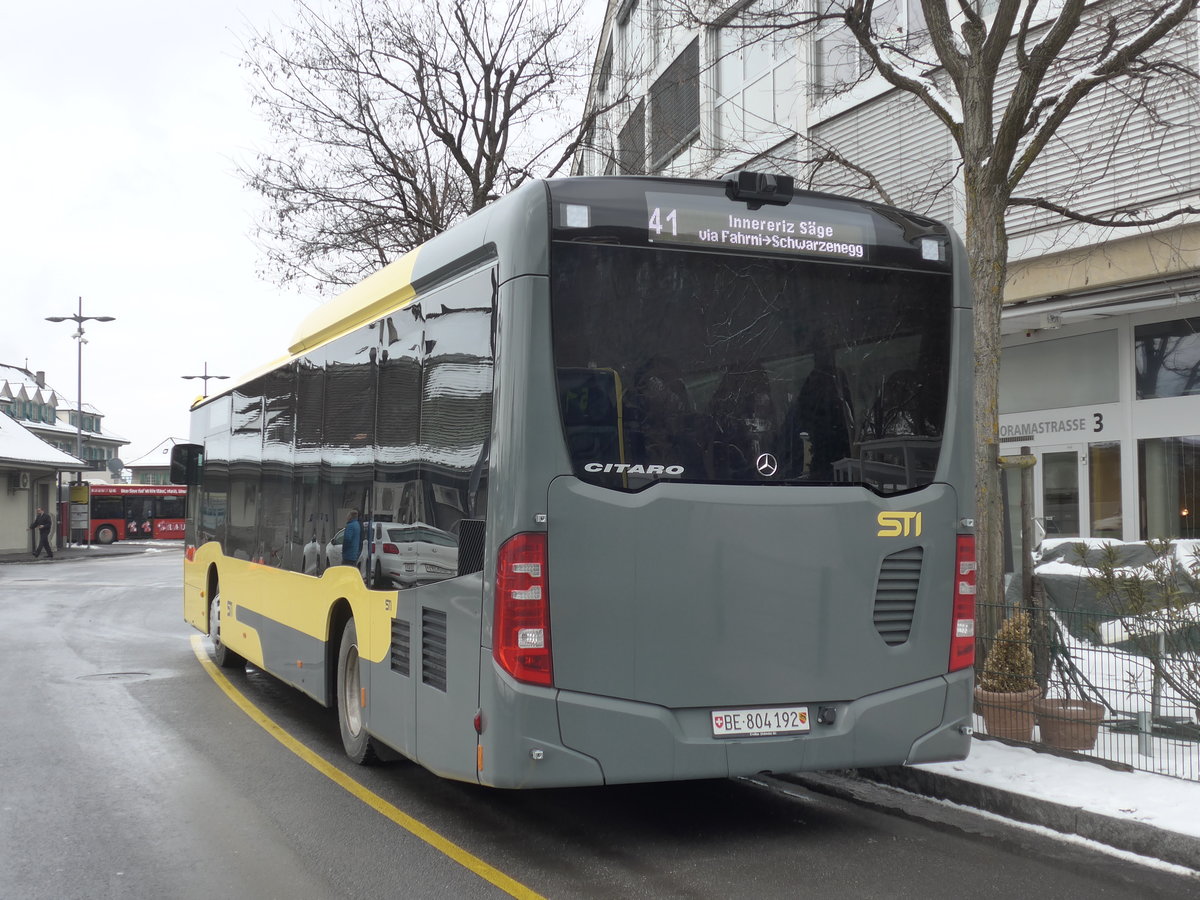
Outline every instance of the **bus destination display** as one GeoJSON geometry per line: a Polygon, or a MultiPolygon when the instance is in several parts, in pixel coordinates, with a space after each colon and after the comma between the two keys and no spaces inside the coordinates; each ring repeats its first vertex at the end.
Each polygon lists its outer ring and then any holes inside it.
{"type": "Polygon", "coordinates": [[[646,193],[648,241],[712,248],[775,252],[863,261],[867,259],[870,223],[866,216],[852,222],[850,213],[817,206],[764,206],[751,212],[744,204],[728,202],[722,199],[663,193],[646,193]]]}

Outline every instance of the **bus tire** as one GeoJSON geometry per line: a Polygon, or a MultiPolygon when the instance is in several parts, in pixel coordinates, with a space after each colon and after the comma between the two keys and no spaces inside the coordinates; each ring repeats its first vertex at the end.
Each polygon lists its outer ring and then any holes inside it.
{"type": "Polygon", "coordinates": [[[343,631],[338,658],[336,685],[338,719],[343,746],[348,757],[357,764],[370,765],[379,762],[379,756],[374,742],[367,732],[364,706],[362,700],[362,689],[356,627],[353,619],[349,619],[343,631]]]}
{"type": "Polygon", "coordinates": [[[103,525],[96,529],[95,536],[95,542],[103,545],[107,545],[113,543],[117,537],[115,529],[109,525],[103,525]]]}
{"type": "Polygon", "coordinates": [[[245,664],[245,659],[228,648],[220,638],[220,595],[217,591],[213,596],[210,604],[209,617],[209,636],[212,644],[214,661],[218,667],[232,669],[243,668],[245,664]]]}

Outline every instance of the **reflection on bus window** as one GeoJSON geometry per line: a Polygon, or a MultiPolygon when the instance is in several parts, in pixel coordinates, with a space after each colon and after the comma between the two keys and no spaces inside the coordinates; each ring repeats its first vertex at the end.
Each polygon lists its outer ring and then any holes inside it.
{"type": "Polygon", "coordinates": [[[556,243],[552,325],[564,433],[576,474],[595,484],[633,491],[665,477],[694,482],[865,484],[883,493],[929,484],[938,463],[949,377],[950,284],[937,273],[883,271],[867,267],[833,267],[806,260],[695,256],[677,251],[556,243]]]}

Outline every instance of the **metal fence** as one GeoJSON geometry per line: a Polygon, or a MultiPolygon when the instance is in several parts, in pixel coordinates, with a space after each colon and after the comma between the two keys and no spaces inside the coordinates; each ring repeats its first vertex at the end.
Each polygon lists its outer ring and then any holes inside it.
{"type": "Polygon", "coordinates": [[[980,733],[1027,743],[1037,748],[1080,754],[1134,769],[1200,781],[1200,593],[1190,594],[1192,586],[1185,583],[1183,592],[1135,588],[1131,597],[1124,582],[1119,590],[1107,590],[1095,568],[1073,576],[1048,585],[1035,578],[1033,598],[1005,605],[1006,626],[990,641],[980,641],[977,656],[976,731],[980,733]]]}

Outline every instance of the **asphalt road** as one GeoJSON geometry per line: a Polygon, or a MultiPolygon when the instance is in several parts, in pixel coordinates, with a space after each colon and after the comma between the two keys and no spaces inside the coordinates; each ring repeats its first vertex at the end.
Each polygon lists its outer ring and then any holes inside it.
{"type": "Polygon", "coordinates": [[[194,653],[191,629],[181,621],[180,553],[176,550],[132,556],[0,567],[0,898],[305,898],[642,897],[800,897],[845,898],[950,897],[1196,897],[1198,882],[911,798],[889,811],[779,785],[726,781],[511,793],[443,781],[406,762],[365,769],[344,761],[333,714],[259,672],[232,673],[228,694],[194,653]]]}

